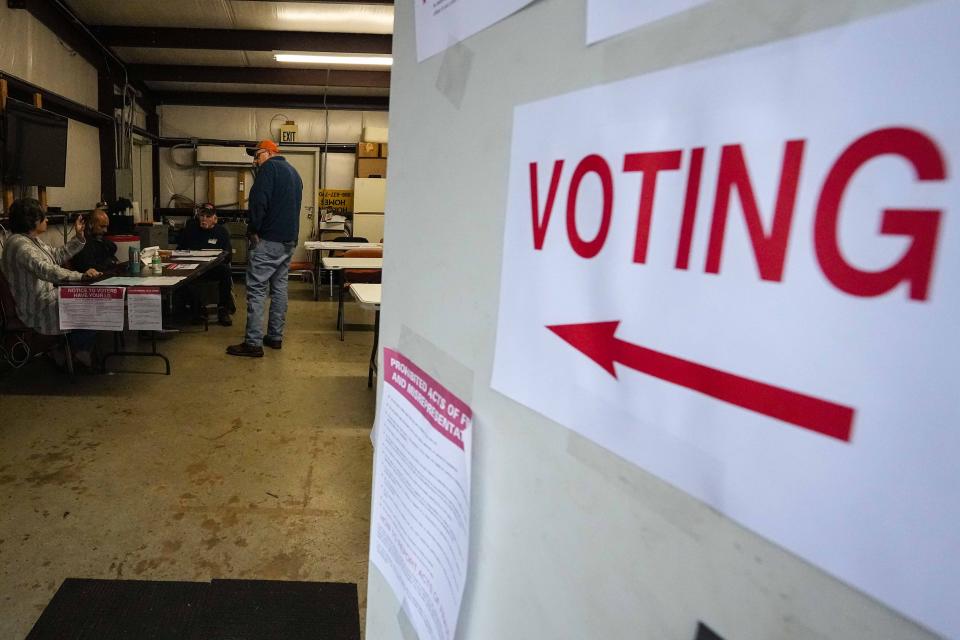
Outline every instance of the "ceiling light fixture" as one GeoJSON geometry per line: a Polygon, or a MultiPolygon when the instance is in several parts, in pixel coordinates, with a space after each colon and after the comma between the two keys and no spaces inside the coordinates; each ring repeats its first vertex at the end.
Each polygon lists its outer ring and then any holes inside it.
{"type": "Polygon", "coordinates": [[[384,56],[314,54],[275,53],[273,57],[277,62],[296,63],[358,65],[391,66],[393,59],[389,56],[384,56]]]}

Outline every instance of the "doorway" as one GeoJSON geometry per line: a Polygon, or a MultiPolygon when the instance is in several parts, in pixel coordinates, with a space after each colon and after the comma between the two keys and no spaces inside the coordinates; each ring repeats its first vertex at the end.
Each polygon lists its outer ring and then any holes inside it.
{"type": "Polygon", "coordinates": [[[320,161],[320,149],[313,147],[281,147],[281,151],[300,176],[303,183],[303,194],[300,213],[300,228],[297,247],[293,256],[293,262],[309,262],[309,257],[304,247],[304,242],[310,239],[315,222],[318,209],[318,188],[320,161]]]}

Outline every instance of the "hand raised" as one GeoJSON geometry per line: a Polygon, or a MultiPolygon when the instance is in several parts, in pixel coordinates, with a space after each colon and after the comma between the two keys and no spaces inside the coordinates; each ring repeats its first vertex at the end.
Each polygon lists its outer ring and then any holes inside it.
{"type": "Polygon", "coordinates": [[[83,216],[78,216],[74,223],[74,228],[76,236],[80,238],[84,237],[85,220],[83,216]]]}

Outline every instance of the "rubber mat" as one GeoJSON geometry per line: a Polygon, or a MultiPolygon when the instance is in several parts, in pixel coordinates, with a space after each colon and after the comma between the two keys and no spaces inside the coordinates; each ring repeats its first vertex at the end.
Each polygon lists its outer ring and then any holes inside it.
{"type": "Polygon", "coordinates": [[[210,583],[150,581],[70,579],[64,581],[27,636],[27,640],[118,640],[123,639],[160,640],[185,638],[191,632],[210,590],[210,583]]]}
{"type": "Polygon", "coordinates": [[[37,621],[26,640],[307,640],[360,640],[360,631],[357,586],[351,583],[296,582],[247,580],[215,580],[211,583],[76,579],[66,579],[37,621]]]}
{"type": "Polygon", "coordinates": [[[239,580],[213,580],[204,614],[194,629],[191,640],[290,640],[360,640],[359,612],[356,585],[351,583],[333,583],[239,580]]]}

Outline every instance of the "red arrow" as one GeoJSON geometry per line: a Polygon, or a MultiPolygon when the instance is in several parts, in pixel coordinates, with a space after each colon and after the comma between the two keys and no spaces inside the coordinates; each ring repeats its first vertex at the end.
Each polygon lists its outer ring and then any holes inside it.
{"type": "Polygon", "coordinates": [[[734,405],[826,435],[846,442],[850,441],[854,412],[852,408],[796,392],[763,383],[662,353],[618,339],[615,334],[619,321],[547,326],[550,330],[591,359],[616,378],[615,363],[699,392],[734,405]]]}

